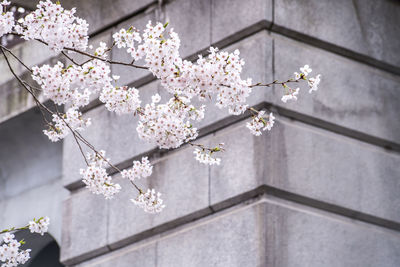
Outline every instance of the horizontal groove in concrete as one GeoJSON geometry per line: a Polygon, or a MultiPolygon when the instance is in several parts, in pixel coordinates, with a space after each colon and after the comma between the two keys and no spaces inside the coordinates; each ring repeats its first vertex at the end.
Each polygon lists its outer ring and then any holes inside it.
{"type": "Polygon", "coordinates": [[[226,210],[247,202],[252,202],[256,201],[263,196],[272,196],[279,199],[299,204],[302,206],[309,207],[322,211],[345,217],[346,218],[359,221],[378,227],[399,232],[400,230],[400,224],[396,222],[384,219],[354,210],[335,205],[293,193],[269,186],[264,185],[216,204],[168,222],[161,225],[108,245],[97,250],[68,260],[64,262],[67,265],[78,264],[102,255],[122,248],[137,242],[156,236],[156,235],[182,227],[186,224],[197,221],[212,215],[217,214],[226,210]]]}

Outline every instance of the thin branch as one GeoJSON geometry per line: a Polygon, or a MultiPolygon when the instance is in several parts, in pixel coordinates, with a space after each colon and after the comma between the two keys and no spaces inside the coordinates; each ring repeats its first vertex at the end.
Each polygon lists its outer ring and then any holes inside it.
{"type": "Polygon", "coordinates": [[[26,226],[17,228],[14,227],[9,229],[5,229],[1,231],[0,230],[0,234],[4,234],[5,233],[17,231],[24,230],[29,228],[29,225],[26,226]]]}
{"type": "Polygon", "coordinates": [[[283,86],[287,83],[297,83],[301,80],[300,79],[296,80],[292,79],[288,79],[287,81],[281,82],[276,80],[270,83],[265,83],[267,84],[259,83],[248,86],[251,88],[256,87],[269,87],[273,85],[281,85],[283,86]]]}
{"type": "MultiPolygon", "coordinates": [[[[100,60],[110,64],[121,65],[137,68],[142,69],[148,69],[148,67],[137,65],[130,63],[115,61],[104,58],[95,55],[89,54],[91,53],[86,52],[73,48],[64,47],[63,49],[69,51],[75,52],[80,54],[91,58],[94,59],[100,60]]],[[[46,45],[48,45],[48,43],[44,41],[39,39],[34,39],[46,45]]]]}
{"type": "Polygon", "coordinates": [[[31,69],[23,62],[10,50],[7,48],[1,45],[1,48],[9,53],[22,65],[30,72],[32,73],[32,69],[31,69]]]}

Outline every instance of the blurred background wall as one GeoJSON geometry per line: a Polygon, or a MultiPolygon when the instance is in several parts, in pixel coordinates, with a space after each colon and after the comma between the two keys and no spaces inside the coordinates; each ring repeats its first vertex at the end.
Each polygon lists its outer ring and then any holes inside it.
{"type": "MultiPolygon", "coordinates": [[[[298,101],[285,105],[280,100],[282,88],[256,88],[249,100],[252,105],[273,111],[278,119],[275,128],[259,137],[253,137],[245,127],[246,117],[233,117],[211,105],[204,121],[200,122],[200,144],[226,143],[221,166],[208,167],[195,161],[190,146],[165,152],[139,140],[136,131],[136,118],[110,113],[95,99],[85,111],[94,123],[82,134],[98,148],[106,150],[113,163],[122,168],[130,167],[132,161],[146,155],[155,163],[152,176],[143,183],[162,192],[167,206],[160,215],[148,215],[128,201],[137,194],[126,181],[114,174],[114,179],[123,186],[123,191],[113,200],[106,200],[85,190],[79,176],[79,168],[85,166],[72,137],[54,145],[42,133],[42,120],[31,99],[12,77],[2,57],[0,65],[0,229],[25,224],[31,217],[46,215],[51,217],[50,235],[61,247],[61,261],[67,266],[293,266],[400,266],[400,0],[303,0],[182,0],[164,1],[142,0],[99,0],[71,1],[65,0],[60,3],[66,8],[77,7],[77,14],[89,22],[92,44],[96,47],[101,40],[111,44],[112,33],[121,28],[132,26],[143,30],[148,20],[166,22],[181,36],[181,57],[193,60],[200,54],[206,54],[210,45],[231,51],[239,48],[246,63],[242,78],[252,77],[254,82],[288,79],[301,66],[308,64],[323,77],[318,91],[310,96],[303,86],[298,101]]],[[[121,76],[119,83],[137,87],[145,103],[157,92],[166,99],[167,95],[152,75],[145,71],[113,65],[112,72],[121,76]]],[[[13,51],[30,65],[57,62],[61,57],[51,53],[42,44],[21,42],[13,47],[13,51]]],[[[130,60],[124,50],[114,50],[111,55],[112,60],[130,60]]],[[[11,1],[28,9],[33,8],[37,1],[11,1]]],[[[18,73],[28,80],[29,75],[14,63],[18,73]]]]}

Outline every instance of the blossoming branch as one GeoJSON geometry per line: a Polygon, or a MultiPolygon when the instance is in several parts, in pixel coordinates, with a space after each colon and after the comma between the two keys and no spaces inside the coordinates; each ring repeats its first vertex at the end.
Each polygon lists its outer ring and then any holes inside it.
{"type": "MultiPolygon", "coordinates": [[[[48,46],[55,54],[60,53],[70,61],[69,66],[59,61],[54,65],[47,65],[28,67],[10,50],[1,45],[0,49],[12,73],[23,88],[28,91],[43,114],[47,127],[42,131],[54,143],[72,134],[88,168],[79,170],[83,181],[90,191],[110,199],[121,190],[121,186],[113,181],[106,169],[110,167],[130,181],[138,193],[131,201],[145,211],[151,213],[158,213],[165,207],[159,193],[154,189],[143,190],[138,184],[140,180],[151,176],[152,166],[147,158],[133,162],[131,169],[121,170],[112,164],[105,151],[95,148],[81,133],[92,124],[91,119],[82,114],[81,109],[89,104],[92,95],[96,95],[104,105],[106,109],[119,115],[138,116],[137,134],[143,141],[155,144],[161,149],[172,149],[188,144],[194,147],[194,158],[203,164],[219,165],[222,159],[214,156],[224,150],[224,144],[208,147],[193,142],[198,136],[198,129],[193,125],[207,117],[206,106],[194,104],[199,102],[213,102],[221,111],[226,110],[229,115],[240,115],[246,112],[250,113],[252,118],[245,125],[256,137],[273,128],[275,119],[273,113],[255,109],[249,106],[247,99],[256,87],[265,87],[278,86],[282,88],[282,102],[297,101],[300,88],[291,85],[306,82],[310,93],[317,91],[322,75],[310,76],[312,70],[307,64],[286,81],[274,81],[270,83],[254,83],[250,78],[242,79],[241,73],[245,63],[238,50],[231,52],[221,51],[217,48],[210,47],[208,56],[200,56],[193,62],[181,58],[179,51],[181,42],[179,36],[168,24],[149,22],[142,31],[133,27],[121,29],[113,34],[113,44],[109,47],[102,41],[93,53],[88,52],[89,47],[88,24],[84,19],[75,16],[76,9],[66,10],[58,2],[54,3],[49,0],[39,2],[36,10],[15,22],[13,11],[7,11],[8,1],[4,0],[1,4],[0,27],[0,36],[11,34],[19,36],[28,41],[40,42],[48,46]],[[150,103],[142,103],[138,89],[127,85],[115,86],[120,77],[117,73],[110,74],[113,63],[132,68],[146,69],[158,79],[170,98],[163,99],[157,94],[153,95],[150,103]],[[36,84],[31,84],[21,79],[15,72],[10,63],[9,57],[14,57],[31,75],[36,84]],[[112,49],[125,49],[130,62],[110,61],[109,56],[112,49]],[[39,101],[35,93],[38,90],[55,104],[52,108],[39,101]],[[85,62],[78,62],[73,58],[73,54],[80,54],[88,58],[85,62]],[[85,155],[81,146],[87,146],[92,152],[85,155]],[[68,107],[64,113],[58,110],[61,105],[68,107]],[[145,60],[143,66],[134,63],[141,59],[145,60]]],[[[24,252],[19,261],[11,259],[9,255],[0,254],[1,261],[22,263],[25,259],[24,252]]],[[[16,246],[12,236],[7,235],[8,246],[16,246]]]]}

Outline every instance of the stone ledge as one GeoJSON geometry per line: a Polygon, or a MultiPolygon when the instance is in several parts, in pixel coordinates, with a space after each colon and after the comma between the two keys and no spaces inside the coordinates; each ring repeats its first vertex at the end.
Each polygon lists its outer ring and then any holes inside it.
{"type": "Polygon", "coordinates": [[[306,266],[312,263],[326,266],[326,262],[332,262],[334,267],[338,254],[347,266],[365,266],[372,262],[382,266],[392,266],[398,259],[394,247],[400,247],[400,237],[398,233],[363,223],[267,195],[247,201],[230,208],[191,222],[125,247],[112,251],[94,259],[81,262],[75,266],[84,267],[95,266],[108,267],[115,266],[115,261],[121,266],[131,266],[133,256],[137,256],[138,263],[154,266],[247,266],[251,261],[251,266],[264,266],[278,261],[278,266],[306,266]],[[354,253],[366,256],[353,258],[354,253]],[[147,261],[140,255],[148,255],[147,261]],[[378,241],[380,246],[375,246],[378,241]],[[305,252],[300,248],[306,248],[305,252]]]}

